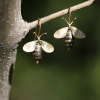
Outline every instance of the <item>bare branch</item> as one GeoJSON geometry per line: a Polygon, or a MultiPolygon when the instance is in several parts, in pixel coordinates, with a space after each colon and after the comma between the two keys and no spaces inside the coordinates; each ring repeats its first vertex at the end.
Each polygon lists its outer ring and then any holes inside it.
{"type": "MultiPolygon", "coordinates": [[[[68,10],[69,8],[66,9],[61,11],[60,11],[45,17],[40,19],[41,20],[41,24],[43,24],[49,21],[62,16],[68,14],[68,10]]],[[[91,0],[84,2],[80,4],[74,6],[70,8],[70,11],[73,12],[78,10],[89,6],[98,2],[100,2],[100,0],[91,0]]],[[[35,28],[37,26],[38,22],[38,20],[28,23],[29,27],[29,29],[35,28]]]]}
{"type": "Polygon", "coordinates": [[[15,63],[16,57],[17,52],[18,42],[20,42],[25,35],[25,33],[27,29],[26,26],[27,28],[27,22],[26,24],[22,18],[21,13],[21,0],[0,0],[0,100],[9,100],[9,96],[11,88],[11,84],[12,74],[15,63]]]}

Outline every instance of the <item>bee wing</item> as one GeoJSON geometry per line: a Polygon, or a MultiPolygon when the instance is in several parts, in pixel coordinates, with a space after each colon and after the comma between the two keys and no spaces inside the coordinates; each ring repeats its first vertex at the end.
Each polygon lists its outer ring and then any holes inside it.
{"type": "Polygon", "coordinates": [[[70,26],[72,31],[72,33],[75,38],[80,38],[78,39],[85,38],[85,34],[83,32],[76,28],[72,26],[70,26]]]}
{"type": "Polygon", "coordinates": [[[35,46],[38,40],[34,40],[36,41],[32,41],[27,43],[23,46],[23,51],[28,52],[33,52],[35,50],[35,46]]]}
{"type": "Polygon", "coordinates": [[[64,38],[65,37],[67,33],[68,27],[63,27],[65,28],[62,28],[58,30],[54,33],[54,37],[59,39],[60,38],[64,38]]]}
{"type": "Polygon", "coordinates": [[[41,42],[42,48],[45,52],[50,53],[54,51],[54,47],[50,44],[49,43],[42,40],[39,42],[41,42]]]}

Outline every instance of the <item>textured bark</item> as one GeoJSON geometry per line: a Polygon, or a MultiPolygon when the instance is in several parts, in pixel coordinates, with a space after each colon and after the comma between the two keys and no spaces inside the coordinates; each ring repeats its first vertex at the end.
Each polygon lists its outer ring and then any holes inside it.
{"type": "MultiPolygon", "coordinates": [[[[20,42],[27,32],[26,29],[27,31],[27,23],[23,21],[22,17],[21,16],[21,0],[0,0],[0,100],[7,100],[9,99],[9,95],[11,86],[9,80],[10,82],[9,77],[9,71],[11,72],[10,69],[11,65],[12,66],[12,68],[15,63],[17,50],[18,44],[18,42],[20,42]]],[[[11,77],[11,73],[10,74],[11,77]]]]}

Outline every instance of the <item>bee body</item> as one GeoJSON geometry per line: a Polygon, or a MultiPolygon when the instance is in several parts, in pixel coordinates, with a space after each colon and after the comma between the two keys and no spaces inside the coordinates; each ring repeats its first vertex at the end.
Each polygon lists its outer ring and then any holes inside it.
{"type": "Polygon", "coordinates": [[[73,37],[71,28],[69,26],[65,39],[66,47],[67,45],[68,49],[69,51],[71,47],[72,47],[74,43],[74,37],[73,37]]]}
{"type": "Polygon", "coordinates": [[[31,41],[27,43],[23,46],[23,50],[26,52],[33,52],[33,56],[36,61],[36,64],[38,64],[40,59],[42,59],[42,50],[46,52],[46,53],[50,53],[54,51],[54,47],[52,45],[45,41],[41,40],[40,39],[41,36],[45,34],[46,34],[48,33],[44,33],[40,35],[41,25],[39,17],[38,19],[38,23],[37,27],[39,24],[39,31],[37,35],[37,28],[36,26],[36,31],[32,33],[36,34],[35,35],[34,40],[35,41],[31,41]],[[35,40],[36,36],[37,38],[37,40],[35,40]]]}
{"type": "Polygon", "coordinates": [[[33,52],[33,56],[36,61],[36,63],[39,63],[39,60],[42,59],[42,48],[41,43],[37,42],[35,48],[35,50],[33,52]]]}
{"type": "Polygon", "coordinates": [[[65,42],[67,47],[68,47],[68,49],[69,51],[72,46],[73,46],[74,42],[74,38],[76,38],[80,39],[85,38],[85,34],[77,28],[72,26],[71,27],[72,23],[77,19],[75,17],[74,19],[71,23],[71,15],[70,6],[68,11],[69,15],[69,23],[65,18],[61,18],[65,20],[66,23],[67,21],[68,27],[65,27],[58,30],[54,33],[54,37],[58,39],[63,38],[65,38],[65,42]]]}

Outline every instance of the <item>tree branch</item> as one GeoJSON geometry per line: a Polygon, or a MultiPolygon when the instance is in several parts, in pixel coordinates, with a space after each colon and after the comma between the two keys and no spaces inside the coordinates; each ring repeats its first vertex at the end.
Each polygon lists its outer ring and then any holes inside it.
{"type": "MultiPolygon", "coordinates": [[[[45,17],[40,19],[41,20],[41,24],[43,24],[49,21],[62,16],[68,14],[68,10],[69,8],[68,7],[67,9],[60,11],[45,17]]],[[[91,0],[84,2],[80,4],[74,6],[70,8],[70,11],[73,12],[78,10],[89,6],[96,3],[100,2],[100,0],[91,0]]],[[[29,29],[35,28],[37,26],[38,22],[38,20],[28,23],[29,29]]]]}
{"type": "Polygon", "coordinates": [[[28,30],[27,27],[28,27],[26,22],[24,22],[23,18],[22,20],[21,11],[21,0],[0,0],[0,100],[8,100],[9,98],[10,91],[11,87],[11,81],[12,73],[11,69],[13,69],[15,63],[17,50],[18,45],[18,41],[19,42],[21,41],[24,36],[25,38],[25,32],[28,32],[24,30],[28,30]]]}

